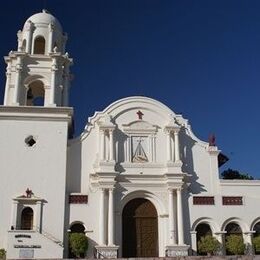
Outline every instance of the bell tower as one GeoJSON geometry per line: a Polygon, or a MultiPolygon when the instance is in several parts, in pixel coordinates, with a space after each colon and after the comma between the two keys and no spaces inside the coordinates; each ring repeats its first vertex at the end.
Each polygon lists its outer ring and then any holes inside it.
{"type": "Polygon", "coordinates": [[[4,57],[7,65],[6,74],[6,80],[4,102],[4,106],[33,106],[56,107],[68,107],[68,100],[70,84],[70,67],[73,61],[65,51],[65,47],[67,39],[67,35],[63,33],[62,26],[56,18],[45,10],[40,13],[34,14],[26,20],[22,30],[19,30],[17,34],[18,40],[18,44],[17,51],[10,51],[8,56],[4,57]]]}
{"type": "Polygon", "coordinates": [[[73,108],[68,106],[68,100],[70,77],[70,67],[72,60],[65,51],[66,37],[59,22],[54,16],[43,10],[43,12],[35,14],[28,18],[21,31],[18,31],[18,46],[16,51],[12,51],[5,58],[7,65],[4,104],[0,106],[0,132],[4,133],[0,137],[0,158],[4,163],[0,163],[0,172],[9,178],[1,178],[0,187],[1,207],[0,248],[7,248],[7,258],[16,259],[23,255],[31,241],[37,241],[37,250],[31,249],[31,258],[63,258],[67,243],[63,241],[68,234],[64,231],[68,229],[67,218],[68,207],[67,198],[67,156],[68,140],[73,134],[73,108]],[[22,240],[16,241],[23,228],[30,229],[30,241],[22,240]],[[19,241],[19,247],[15,246],[19,241]]]}

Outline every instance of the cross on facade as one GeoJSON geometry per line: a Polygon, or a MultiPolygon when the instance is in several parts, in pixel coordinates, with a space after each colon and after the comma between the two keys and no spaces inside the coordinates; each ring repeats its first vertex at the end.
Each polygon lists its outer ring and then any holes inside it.
{"type": "Polygon", "coordinates": [[[26,196],[27,198],[31,198],[32,194],[33,194],[32,191],[32,189],[31,191],[28,187],[26,191],[26,196]]]}
{"type": "Polygon", "coordinates": [[[139,110],[136,114],[138,115],[138,119],[142,120],[142,116],[145,115],[139,110]]]}

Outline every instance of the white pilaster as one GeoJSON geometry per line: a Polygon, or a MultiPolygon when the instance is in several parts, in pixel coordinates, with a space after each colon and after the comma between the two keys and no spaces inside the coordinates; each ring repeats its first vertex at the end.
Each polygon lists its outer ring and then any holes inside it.
{"type": "Polygon", "coordinates": [[[172,151],[171,142],[171,133],[168,129],[167,134],[167,161],[170,162],[172,161],[172,153],[171,149],[172,151]]]}
{"type": "Polygon", "coordinates": [[[131,162],[131,155],[132,157],[131,152],[131,137],[128,136],[127,141],[127,150],[128,152],[127,157],[127,161],[130,162],[131,162]]]}
{"type": "Polygon", "coordinates": [[[32,37],[33,25],[31,21],[28,21],[26,25],[26,35],[25,39],[26,41],[26,47],[25,49],[26,53],[32,54],[30,53],[32,53],[31,48],[32,50],[32,37]]]}
{"type": "Polygon", "coordinates": [[[192,255],[197,255],[197,233],[196,231],[192,231],[190,232],[191,236],[191,243],[192,255]]]}
{"type": "Polygon", "coordinates": [[[68,96],[70,82],[69,65],[66,63],[65,62],[64,69],[63,82],[62,103],[63,106],[68,106],[69,104],[69,100],[68,96]]]}
{"type": "Polygon", "coordinates": [[[100,245],[105,245],[105,189],[101,189],[100,202],[100,226],[99,224],[100,232],[100,245]]]}
{"type": "Polygon", "coordinates": [[[156,143],[155,138],[156,138],[153,134],[152,139],[152,162],[156,162],[156,143]]]}
{"type": "Polygon", "coordinates": [[[53,50],[52,45],[53,47],[53,36],[54,26],[53,24],[49,24],[49,32],[48,47],[48,53],[51,53],[53,50]]]}
{"type": "Polygon", "coordinates": [[[174,139],[175,155],[175,162],[179,162],[180,160],[179,144],[179,130],[174,130],[174,139]]]}
{"type": "Polygon", "coordinates": [[[9,88],[10,86],[11,72],[10,62],[9,61],[7,66],[6,73],[6,83],[5,87],[4,100],[4,105],[7,105],[8,100],[9,88]]]}
{"type": "Polygon", "coordinates": [[[254,253],[254,247],[252,242],[252,238],[254,231],[250,231],[248,232],[244,232],[243,235],[244,243],[247,245],[246,250],[248,255],[253,255],[254,253]]]}
{"type": "Polygon", "coordinates": [[[173,200],[173,191],[174,190],[170,189],[168,191],[169,198],[168,196],[169,203],[168,208],[169,206],[169,233],[170,231],[169,236],[169,245],[175,245],[176,243],[176,237],[174,229],[174,217],[173,200]]]}
{"type": "Polygon", "coordinates": [[[18,205],[18,201],[13,201],[12,210],[11,226],[15,229],[17,229],[17,217],[18,205]]]}
{"type": "Polygon", "coordinates": [[[55,106],[55,94],[57,82],[56,83],[57,79],[56,73],[58,69],[57,63],[57,59],[54,57],[52,60],[51,78],[50,95],[50,103],[49,101],[50,106],[55,106]]]}
{"type": "Polygon", "coordinates": [[[221,231],[223,232],[216,232],[214,233],[214,237],[220,242],[221,246],[221,248],[219,250],[218,254],[220,255],[224,255],[226,254],[225,249],[225,237],[226,231],[221,231]]]}
{"type": "Polygon", "coordinates": [[[183,226],[183,217],[182,200],[182,195],[181,188],[178,188],[177,191],[177,218],[178,234],[178,245],[184,245],[184,241],[183,226]]]}
{"type": "Polygon", "coordinates": [[[37,201],[36,204],[36,211],[35,218],[36,216],[35,221],[35,225],[38,231],[40,232],[42,231],[41,228],[41,215],[42,205],[42,201],[37,201]]]}
{"type": "Polygon", "coordinates": [[[109,159],[110,161],[114,161],[114,141],[113,134],[113,130],[111,130],[113,129],[109,130],[109,145],[110,143],[109,148],[110,148],[109,153],[109,159]]]}
{"type": "Polygon", "coordinates": [[[108,217],[108,245],[110,246],[114,245],[114,192],[112,187],[110,190],[109,188],[109,194],[108,217]]]}
{"type": "Polygon", "coordinates": [[[20,29],[17,33],[18,47],[18,51],[26,51],[22,49],[22,33],[20,29]]]}
{"type": "Polygon", "coordinates": [[[18,105],[19,105],[19,89],[21,85],[21,80],[22,64],[22,60],[21,56],[19,56],[17,57],[16,72],[16,79],[14,88],[13,99],[13,104],[18,105]]]}

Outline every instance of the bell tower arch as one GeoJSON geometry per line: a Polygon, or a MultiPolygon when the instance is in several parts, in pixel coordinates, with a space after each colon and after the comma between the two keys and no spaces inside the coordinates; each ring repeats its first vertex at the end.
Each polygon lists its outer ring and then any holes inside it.
{"type": "Polygon", "coordinates": [[[67,34],[63,32],[62,26],[56,18],[45,10],[40,13],[34,14],[26,20],[22,30],[19,30],[17,34],[18,40],[18,44],[17,51],[12,51],[4,58],[7,65],[6,74],[6,81],[4,101],[5,106],[36,106],[55,107],[68,106],[68,100],[70,84],[70,67],[73,61],[65,50],[67,38],[67,34]],[[35,79],[35,82],[30,82],[31,87],[26,83],[29,79],[35,79]],[[40,102],[30,102],[40,97],[43,100],[40,102]]]}

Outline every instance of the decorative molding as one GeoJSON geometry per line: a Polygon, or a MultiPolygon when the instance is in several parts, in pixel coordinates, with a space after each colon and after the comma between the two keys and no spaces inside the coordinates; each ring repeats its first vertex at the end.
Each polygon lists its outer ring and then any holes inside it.
{"type": "Polygon", "coordinates": [[[243,197],[241,196],[223,196],[222,199],[222,204],[225,205],[243,205],[243,197]]]}
{"type": "Polygon", "coordinates": [[[96,258],[100,259],[105,258],[115,259],[118,258],[118,248],[120,247],[116,246],[97,246],[95,247],[97,251],[96,254],[96,258]]]}
{"type": "Polygon", "coordinates": [[[70,195],[69,196],[69,203],[72,204],[87,204],[88,202],[88,195],[72,194],[70,195]]]}
{"type": "Polygon", "coordinates": [[[190,246],[188,245],[169,245],[171,246],[166,246],[166,256],[169,257],[188,256],[188,250],[190,246]]]}
{"type": "Polygon", "coordinates": [[[215,201],[214,196],[193,196],[193,205],[215,205],[215,201]]]}

